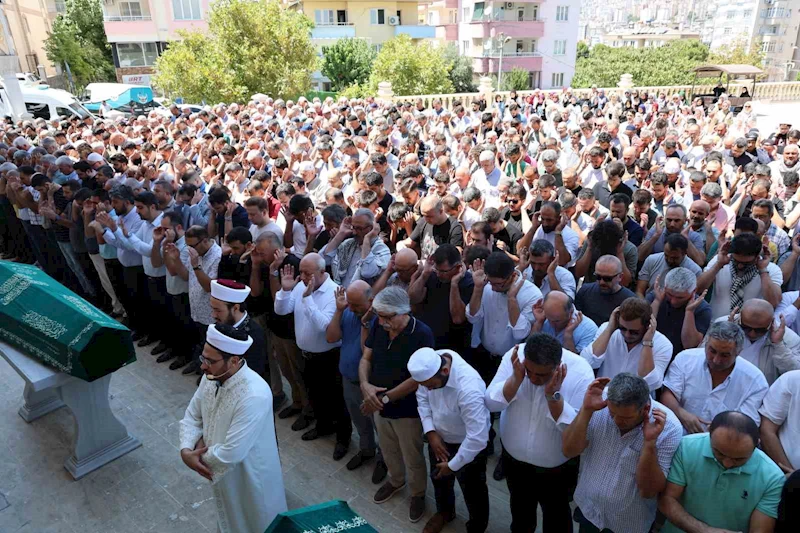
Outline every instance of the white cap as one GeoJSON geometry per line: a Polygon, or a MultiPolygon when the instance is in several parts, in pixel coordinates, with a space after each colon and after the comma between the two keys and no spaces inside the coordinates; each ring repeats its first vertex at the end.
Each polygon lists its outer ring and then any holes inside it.
{"type": "Polygon", "coordinates": [[[211,281],[211,296],[221,301],[234,304],[244,302],[250,294],[251,290],[248,286],[231,280],[219,279],[211,281]]]}
{"type": "Polygon", "coordinates": [[[103,156],[95,152],[93,152],[87,155],[87,161],[90,163],[100,162],[103,162],[104,160],[103,156]]]}
{"type": "Polygon", "coordinates": [[[437,374],[441,367],[441,357],[438,352],[431,348],[426,347],[418,350],[412,354],[408,361],[407,366],[412,378],[417,382],[423,382],[428,380],[437,374]]]}
{"type": "Polygon", "coordinates": [[[219,332],[214,325],[209,325],[206,337],[206,342],[220,351],[234,355],[244,355],[253,343],[252,337],[248,336],[246,341],[237,340],[227,336],[219,332]]]}
{"type": "Polygon", "coordinates": [[[680,161],[676,158],[668,158],[664,166],[664,172],[667,174],[674,174],[680,172],[680,161]]]}

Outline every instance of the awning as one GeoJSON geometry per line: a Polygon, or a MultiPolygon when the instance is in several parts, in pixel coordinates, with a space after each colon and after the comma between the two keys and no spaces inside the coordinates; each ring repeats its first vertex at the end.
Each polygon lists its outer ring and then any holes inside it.
{"type": "Polygon", "coordinates": [[[751,65],[741,64],[719,65],[709,64],[696,67],[692,70],[696,73],[697,77],[716,77],[723,73],[728,75],[728,77],[739,76],[754,76],[765,73],[762,69],[751,65]]]}

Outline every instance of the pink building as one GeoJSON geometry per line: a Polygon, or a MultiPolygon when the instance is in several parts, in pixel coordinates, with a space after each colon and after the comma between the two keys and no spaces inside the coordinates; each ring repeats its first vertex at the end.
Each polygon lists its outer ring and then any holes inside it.
{"type": "Polygon", "coordinates": [[[103,0],[104,26],[108,40],[111,45],[118,82],[145,85],[150,85],[150,79],[156,59],[166,48],[170,40],[178,39],[178,30],[207,29],[206,17],[209,7],[209,0],[103,0]]]}

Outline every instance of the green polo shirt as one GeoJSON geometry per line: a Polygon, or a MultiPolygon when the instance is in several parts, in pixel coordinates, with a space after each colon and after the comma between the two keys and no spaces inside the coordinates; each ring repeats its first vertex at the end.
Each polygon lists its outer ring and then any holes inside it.
{"type": "MultiPolygon", "coordinates": [[[[741,467],[726,469],[714,458],[709,433],[684,436],[673,458],[668,478],[669,482],[686,487],[679,501],[690,515],[712,527],[735,531],[748,532],[751,515],[755,509],[772,518],[777,518],[777,510],[785,478],[779,467],[760,449],[756,449],[750,459],[741,467]]],[[[667,521],[661,533],[678,533],[682,531],[667,521]]]]}

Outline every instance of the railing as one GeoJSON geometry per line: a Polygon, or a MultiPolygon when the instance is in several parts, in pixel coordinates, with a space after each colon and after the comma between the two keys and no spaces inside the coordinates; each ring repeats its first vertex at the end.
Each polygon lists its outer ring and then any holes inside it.
{"type": "Polygon", "coordinates": [[[338,22],[327,22],[315,23],[316,27],[326,27],[347,26],[352,26],[355,24],[351,22],[340,22],[336,21],[338,22]]]}
{"type": "Polygon", "coordinates": [[[106,22],[117,22],[140,21],[151,21],[152,19],[151,15],[118,15],[120,16],[112,15],[110,16],[106,15],[103,20],[106,22]]]}
{"type": "Polygon", "coordinates": [[[503,22],[503,23],[526,22],[545,22],[547,18],[530,15],[524,15],[521,19],[517,16],[510,18],[503,18],[501,15],[505,13],[499,13],[491,15],[484,15],[478,18],[473,18],[467,22],[474,23],[503,22]]]}
{"type": "MultiPolygon", "coordinates": [[[[755,93],[755,100],[780,101],[800,101],[800,82],[765,82],[756,84],[755,93]]],[[[480,92],[470,93],[420,95],[392,96],[391,101],[414,101],[421,98],[425,107],[431,107],[433,99],[439,99],[445,107],[449,108],[456,102],[468,104],[482,96],[480,92]]],[[[668,95],[683,92],[688,95],[692,94],[692,86],[687,84],[682,86],[670,86],[634,87],[638,92],[658,93],[663,91],[668,95]]],[[[745,86],[752,91],[752,80],[742,82],[731,82],[729,86],[732,93],[738,95],[745,86]]],[[[694,94],[712,94],[715,84],[707,85],[694,85],[694,94]]],[[[572,88],[572,94],[579,98],[591,96],[591,88],[572,88]]],[[[622,96],[625,90],[618,87],[603,89],[606,95],[616,94],[622,96]]],[[[517,91],[517,95],[523,97],[533,94],[534,90],[517,91]]],[[[491,96],[498,95],[509,96],[509,91],[492,91],[491,96]]],[[[561,89],[541,90],[545,95],[556,92],[560,93],[561,89]]]]}
{"type": "MultiPolygon", "coordinates": [[[[541,57],[543,53],[537,52],[503,52],[502,57],[506,58],[513,57],[541,57]]],[[[499,58],[501,55],[500,52],[493,51],[488,53],[488,51],[477,57],[490,58],[499,58]]]]}

